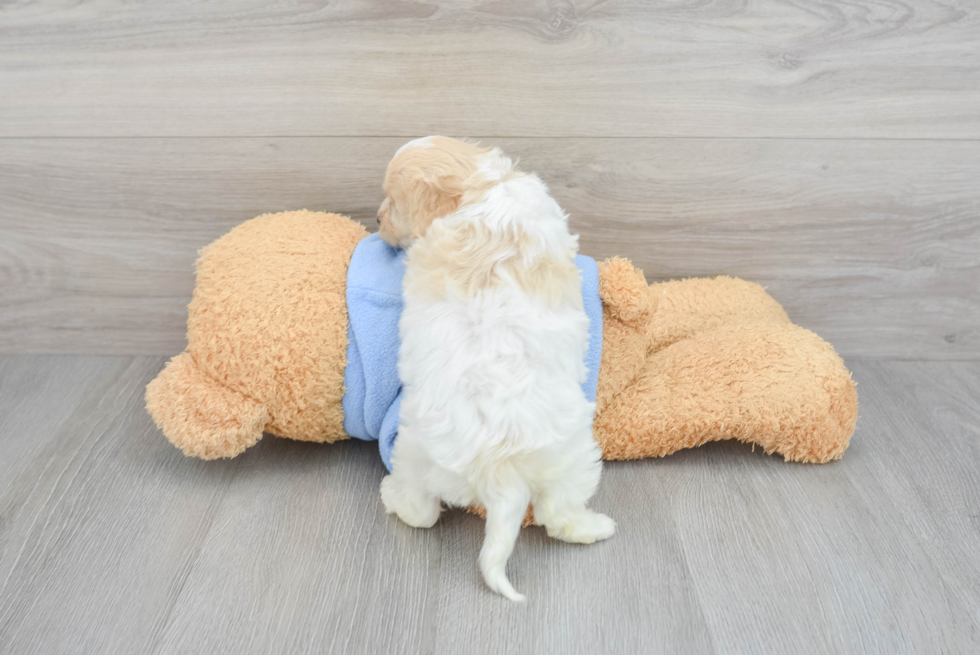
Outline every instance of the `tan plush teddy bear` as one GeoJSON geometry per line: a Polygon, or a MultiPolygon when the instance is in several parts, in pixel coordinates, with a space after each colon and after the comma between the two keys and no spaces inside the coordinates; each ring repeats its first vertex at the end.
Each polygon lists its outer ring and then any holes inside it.
{"type": "MultiPolygon", "coordinates": [[[[597,264],[603,321],[594,431],[606,459],[632,459],[660,456],[715,440],[738,439],[794,461],[823,462],[842,457],[857,421],[857,396],[849,372],[832,347],[813,333],[791,323],[781,306],[756,284],[726,277],[647,284],[642,273],[625,260],[616,258],[597,264]]],[[[173,358],[146,390],[147,409],[167,437],[187,455],[208,459],[236,456],[266,433],[304,441],[331,442],[346,438],[344,400],[349,343],[347,292],[348,270],[356,245],[369,235],[363,226],[343,216],[303,210],[261,216],[240,225],[203,250],[197,264],[197,283],[189,310],[187,351],[173,358]]]]}

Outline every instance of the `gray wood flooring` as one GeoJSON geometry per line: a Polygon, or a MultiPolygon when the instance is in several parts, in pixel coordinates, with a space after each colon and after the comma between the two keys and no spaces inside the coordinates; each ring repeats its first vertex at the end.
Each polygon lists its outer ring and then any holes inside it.
{"type": "Polygon", "coordinates": [[[480,519],[461,512],[448,512],[432,530],[412,530],[383,513],[376,490],[384,471],[371,443],[312,445],[268,437],[237,459],[212,463],[185,458],[158,433],[142,408],[142,387],[162,365],[161,357],[0,356],[0,653],[427,653],[854,652],[873,653],[978,652],[980,640],[980,362],[851,362],[861,392],[862,414],[852,445],[842,461],[822,466],[792,465],[737,444],[722,443],[660,459],[608,464],[595,505],[619,521],[619,533],[607,543],[580,548],[548,539],[538,527],[524,530],[509,569],[515,585],[530,597],[526,606],[513,605],[485,589],[475,563],[483,532],[480,519]]]}

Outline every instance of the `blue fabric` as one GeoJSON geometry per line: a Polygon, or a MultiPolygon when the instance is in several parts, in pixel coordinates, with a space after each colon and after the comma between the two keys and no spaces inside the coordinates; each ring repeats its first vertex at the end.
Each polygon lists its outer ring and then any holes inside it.
{"type": "MultiPolygon", "coordinates": [[[[402,391],[397,369],[400,342],[398,324],[403,307],[402,286],[405,252],[391,247],[374,233],[358,244],[353,254],[348,271],[346,295],[349,321],[347,359],[344,382],[345,392],[342,401],[345,431],[353,438],[379,441],[380,454],[386,467],[391,470],[391,456],[397,434],[402,391]]],[[[587,378],[582,388],[590,402],[595,402],[602,345],[602,313],[597,264],[592,258],[580,255],[574,260],[581,273],[584,308],[590,321],[588,349],[586,355],[587,378]]]]}

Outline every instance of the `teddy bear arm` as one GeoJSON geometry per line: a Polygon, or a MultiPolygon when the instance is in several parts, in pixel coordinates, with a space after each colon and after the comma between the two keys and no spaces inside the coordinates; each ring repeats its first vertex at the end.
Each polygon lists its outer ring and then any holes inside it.
{"type": "Polygon", "coordinates": [[[652,315],[656,307],[657,299],[644,277],[642,271],[633,267],[629,260],[621,258],[611,258],[597,264],[599,272],[599,290],[603,308],[603,341],[595,410],[600,412],[633,381],[641,371],[651,344],[652,315]]]}
{"type": "Polygon", "coordinates": [[[600,293],[603,304],[603,348],[596,405],[599,411],[636,379],[648,355],[679,341],[707,330],[753,322],[768,322],[776,324],[791,324],[782,307],[760,285],[735,278],[726,277],[685,279],[647,285],[643,272],[623,258],[612,258],[599,263],[600,293]]]}

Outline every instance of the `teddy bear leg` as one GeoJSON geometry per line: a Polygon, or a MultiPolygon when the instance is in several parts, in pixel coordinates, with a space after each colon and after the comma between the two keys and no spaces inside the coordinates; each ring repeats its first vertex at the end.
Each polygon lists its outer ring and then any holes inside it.
{"type": "Polygon", "coordinates": [[[650,288],[657,301],[656,311],[650,323],[652,349],[659,349],[695,334],[724,326],[749,322],[790,323],[788,316],[779,303],[769,295],[761,285],[736,278],[720,276],[713,278],[692,278],[651,284],[650,288]]]}
{"type": "Polygon", "coordinates": [[[858,399],[849,373],[831,346],[814,334],[791,324],[750,323],[703,332],[679,341],[649,357],[636,381],[595,417],[594,429],[605,459],[633,459],[667,455],[679,449],[698,446],[706,442],[731,438],[761,446],[766,452],[782,454],[786,460],[820,463],[839,458],[847,447],[855,425],[858,399]]]}
{"type": "Polygon", "coordinates": [[[188,456],[210,459],[233,457],[258,441],[270,419],[266,407],[260,403],[220,384],[202,372],[190,353],[185,352],[173,358],[153,381],[147,386],[145,398],[149,413],[168,439],[188,456]]]}

